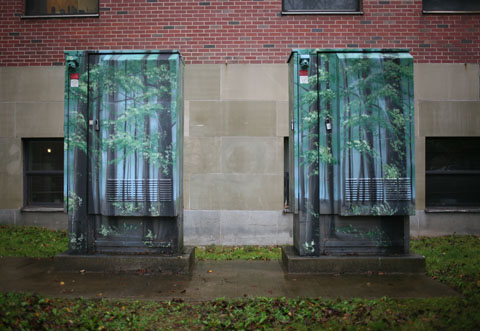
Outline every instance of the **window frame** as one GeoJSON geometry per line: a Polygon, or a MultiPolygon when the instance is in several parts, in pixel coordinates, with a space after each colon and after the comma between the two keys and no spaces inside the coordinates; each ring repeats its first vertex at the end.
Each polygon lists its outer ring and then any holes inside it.
{"type": "MultiPolygon", "coordinates": [[[[429,152],[427,149],[428,145],[427,141],[425,141],[425,212],[480,212],[480,206],[471,206],[453,205],[445,206],[433,205],[429,205],[429,188],[427,184],[429,176],[472,176],[480,176],[480,169],[476,170],[461,170],[457,169],[451,170],[428,170],[427,167],[429,152]]],[[[480,138],[478,137],[471,137],[467,136],[459,137],[455,136],[449,137],[437,136],[431,137],[426,137],[425,140],[432,139],[459,139],[480,138]]]]}
{"type": "Polygon", "coordinates": [[[86,18],[99,17],[100,15],[100,0],[97,0],[97,13],[89,13],[67,14],[49,14],[47,13],[43,15],[41,14],[28,15],[27,12],[27,1],[29,0],[23,0],[24,10],[24,15],[21,16],[22,19],[30,19],[47,18],[45,19],[54,18],[86,18]]]}
{"type": "Polygon", "coordinates": [[[425,14],[480,14],[480,9],[478,10],[431,10],[425,9],[425,0],[422,0],[422,13],[425,14]]]}
{"type": "MultiPolygon", "coordinates": [[[[60,170],[29,170],[29,156],[28,156],[30,149],[29,145],[33,142],[37,142],[41,141],[48,142],[61,142],[63,147],[64,142],[64,138],[53,137],[55,138],[22,138],[23,154],[23,209],[40,208],[59,209],[60,207],[63,211],[64,205],[64,201],[57,203],[53,203],[31,202],[31,193],[28,189],[28,181],[30,176],[45,176],[58,175],[62,177],[62,182],[64,181],[64,169],[60,170]]],[[[62,154],[62,164],[64,164],[64,154],[62,149],[61,156],[62,154]]],[[[63,192],[64,183],[62,183],[62,192],[63,192]]]]}
{"type": "Polygon", "coordinates": [[[357,11],[342,11],[336,10],[338,11],[318,10],[296,10],[294,11],[285,9],[285,1],[287,0],[282,0],[282,10],[281,14],[284,15],[362,15],[364,14],[363,9],[363,0],[357,0],[359,4],[359,10],[357,11]]]}

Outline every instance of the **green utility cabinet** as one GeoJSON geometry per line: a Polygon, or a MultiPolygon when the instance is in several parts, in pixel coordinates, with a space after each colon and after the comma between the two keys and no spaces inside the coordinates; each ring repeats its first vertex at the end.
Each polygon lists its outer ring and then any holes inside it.
{"type": "Polygon", "coordinates": [[[74,254],[91,254],[95,253],[176,254],[183,250],[183,63],[179,51],[70,51],[66,52],[65,101],[65,201],[69,222],[69,253],[74,254]]]}
{"type": "Polygon", "coordinates": [[[382,255],[405,254],[409,253],[409,215],[414,215],[415,209],[413,58],[407,50],[375,49],[301,49],[293,50],[288,61],[289,67],[290,127],[289,150],[290,155],[289,208],[294,214],[294,245],[298,255],[382,255]]]}

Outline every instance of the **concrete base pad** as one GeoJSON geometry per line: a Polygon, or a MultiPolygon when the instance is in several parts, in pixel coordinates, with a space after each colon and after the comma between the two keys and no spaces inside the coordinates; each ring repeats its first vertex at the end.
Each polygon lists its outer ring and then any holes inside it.
{"type": "Polygon", "coordinates": [[[322,256],[318,257],[300,256],[296,254],[293,246],[282,246],[282,262],[284,270],[290,274],[359,274],[371,272],[396,273],[412,273],[417,274],[425,273],[425,257],[419,255],[385,256],[322,256]]]}
{"type": "Polygon", "coordinates": [[[70,255],[63,253],[54,257],[54,269],[58,272],[78,272],[82,270],[86,272],[121,273],[132,273],[175,274],[190,274],[195,261],[195,251],[194,247],[185,247],[183,254],[176,256],[144,255],[108,255],[104,254],[86,255],[70,255]]]}

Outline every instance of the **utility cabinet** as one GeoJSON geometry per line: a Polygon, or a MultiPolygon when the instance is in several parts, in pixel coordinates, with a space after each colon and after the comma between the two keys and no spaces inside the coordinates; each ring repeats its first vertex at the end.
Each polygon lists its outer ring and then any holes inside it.
{"type": "Polygon", "coordinates": [[[413,59],[407,50],[373,49],[309,49],[305,50],[293,50],[288,60],[289,70],[290,126],[289,149],[290,158],[289,193],[290,209],[294,214],[294,244],[297,254],[304,256],[337,255],[389,255],[409,253],[409,215],[415,214],[413,59]]]}
{"type": "Polygon", "coordinates": [[[66,70],[65,83],[65,207],[68,212],[69,226],[69,253],[74,254],[87,254],[98,253],[173,254],[180,253],[183,248],[183,62],[179,51],[142,51],[65,51],[66,70]]]}

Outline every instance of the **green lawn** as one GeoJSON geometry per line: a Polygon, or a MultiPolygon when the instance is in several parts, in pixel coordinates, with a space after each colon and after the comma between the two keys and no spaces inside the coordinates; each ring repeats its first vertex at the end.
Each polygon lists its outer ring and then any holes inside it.
{"type": "Polygon", "coordinates": [[[0,225],[0,257],[16,256],[21,257],[50,257],[67,250],[68,242],[66,231],[53,231],[42,228],[36,227],[10,226],[6,225],[0,225]]]}
{"type": "MultiPolygon", "coordinates": [[[[178,301],[163,302],[108,300],[60,299],[22,293],[0,293],[0,329],[123,329],[289,329],[373,329],[377,330],[392,329],[416,330],[459,329],[471,330],[480,328],[480,238],[473,236],[448,236],[437,238],[423,238],[412,240],[412,251],[427,256],[428,275],[451,286],[464,295],[459,298],[401,299],[382,298],[373,300],[361,299],[347,300],[264,298],[229,300],[219,299],[199,304],[186,303],[178,301]]],[[[66,234],[62,232],[52,232],[35,228],[17,228],[0,226],[0,256],[51,256],[66,249],[66,234]]],[[[279,247],[219,247],[211,246],[196,250],[197,258],[222,260],[229,259],[280,259],[279,247]]]]}

